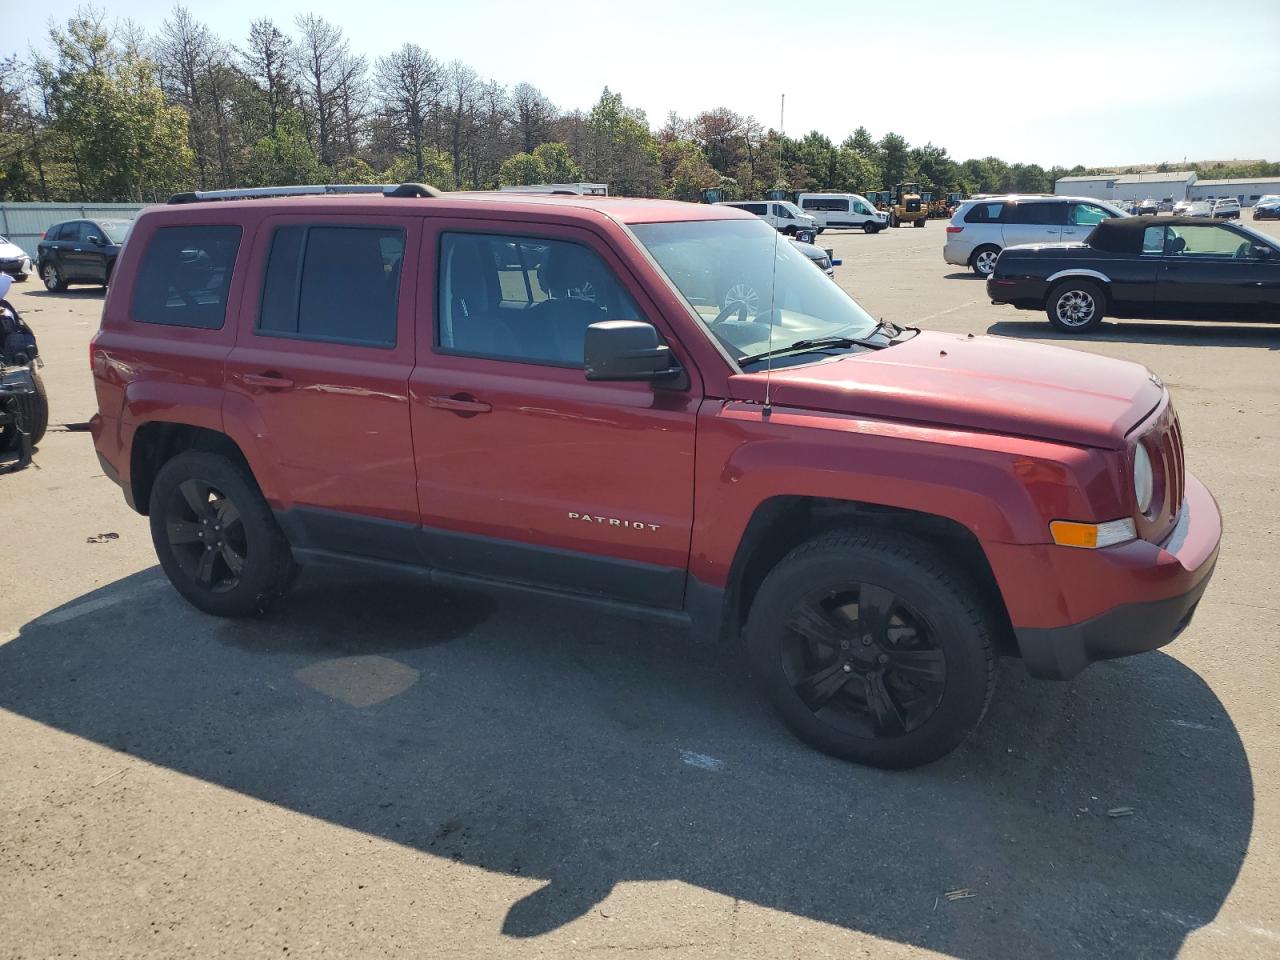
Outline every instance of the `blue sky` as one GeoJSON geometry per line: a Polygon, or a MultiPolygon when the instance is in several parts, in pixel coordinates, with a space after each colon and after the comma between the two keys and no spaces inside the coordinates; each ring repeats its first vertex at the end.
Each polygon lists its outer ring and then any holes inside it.
{"type": "MultiPolygon", "coordinates": [[[[192,11],[223,37],[241,41],[252,18],[269,13],[283,29],[304,8],[344,28],[355,50],[374,58],[410,39],[445,61],[458,58],[507,86],[527,79],[563,107],[589,107],[606,84],[646,111],[655,128],[671,109],[686,115],[720,104],[776,125],[780,94],[786,93],[786,130],[795,136],[815,128],[839,141],[861,123],[877,137],[892,129],[917,144],[931,139],[959,159],[990,154],[1022,162],[1101,165],[1204,159],[1280,158],[1280,0],[1239,0],[1215,4],[1177,0],[1099,0],[963,3],[938,0],[780,2],[644,0],[628,4],[581,0],[438,2],[383,0],[363,6],[340,0],[264,4],[259,0],[220,0],[215,4],[190,3],[192,11]]],[[[42,0],[28,16],[8,19],[0,36],[0,53],[43,45],[47,18],[66,19],[80,0],[42,0]]],[[[109,16],[155,26],[170,12],[173,0],[113,0],[109,16]]]]}

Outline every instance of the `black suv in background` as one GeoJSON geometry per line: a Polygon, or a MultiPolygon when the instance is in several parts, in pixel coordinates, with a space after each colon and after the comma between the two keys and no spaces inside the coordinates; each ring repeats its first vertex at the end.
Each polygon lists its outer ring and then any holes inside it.
{"type": "Polygon", "coordinates": [[[39,275],[49,291],[62,291],[71,283],[88,283],[105,285],[109,282],[118,254],[132,224],[132,220],[72,220],[54,224],[47,229],[38,245],[37,256],[39,275]]]}

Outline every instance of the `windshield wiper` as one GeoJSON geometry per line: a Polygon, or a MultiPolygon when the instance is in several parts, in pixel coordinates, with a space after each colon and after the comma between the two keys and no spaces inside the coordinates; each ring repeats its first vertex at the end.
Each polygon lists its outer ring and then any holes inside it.
{"type": "Polygon", "coordinates": [[[823,337],[797,340],[790,344],[759,353],[738,358],[737,363],[741,366],[769,358],[790,354],[816,351],[827,348],[861,346],[871,349],[882,349],[890,344],[886,342],[843,336],[823,337]]]}

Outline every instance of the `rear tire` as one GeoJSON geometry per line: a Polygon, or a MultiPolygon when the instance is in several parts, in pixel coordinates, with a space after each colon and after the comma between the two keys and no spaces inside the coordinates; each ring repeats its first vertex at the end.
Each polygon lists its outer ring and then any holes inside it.
{"type": "Polygon", "coordinates": [[[163,465],[154,481],[150,501],[150,528],[158,559],[173,585],[193,606],[216,616],[241,617],[263,612],[288,591],[297,571],[289,544],[251,475],[244,466],[217,454],[189,450],[173,458],[163,465]]]}
{"type": "Polygon", "coordinates": [[[970,260],[971,269],[980,277],[988,277],[993,271],[1000,252],[999,248],[991,245],[980,246],[975,250],[970,260]]]}
{"type": "Polygon", "coordinates": [[[895,214],[891,214],[889,220],[889,224],[891,228],[896,228],[900,227],[900,222],[895,214]]]}
{"type": "Polygon", "coordinates": [[[942,757],[961,744],[979,724],[989,704],[995,685],[995,658],[987,614],[976,588],[930,545],[906,535],[851,529],[825,533],[797,547],[768,574],[753,602],[745,633],[754,672],[783,721],[798,737],[821,751],[871,766],[898,769],[918,766],[942,757]]]}
{"type": "Polygon", "coordinates": [[[925,218],[921,218],[913,222],[913,227],[919,228],[923,228],[926,224],[925,218]]]}
{"type": "Polygon", "coordinates": [[[1096,330],[1101,324],[1105,315],[1106,303],[1106,293],[1098,283],[1087,279],[1068,278],[1053,287],[1046,298],[1046,313],[1051,324],[1056,330],[1074,335],[1096,330]]]}

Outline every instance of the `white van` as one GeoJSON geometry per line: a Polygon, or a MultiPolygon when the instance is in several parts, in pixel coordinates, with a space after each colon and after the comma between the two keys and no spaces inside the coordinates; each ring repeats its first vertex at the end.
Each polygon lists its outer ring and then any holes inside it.
{"type": "Polygon", "coordinates": [[[761,201],[723,201],[716,204],[736,207],[759,217],[784,234],[793,235],[800,230],[808,230],[818,233],[822,231],[822,224],[814,217],[800,210],[796,205],[786,201],[761,201]]]}
{"type": "Polygon", "coordinates": [[[803,193],[798,195],[797,202],[802,210],[815,218],[819,226],[831,228],[860,228],[869,233],[876,233],[888,226],[888,214],[878,210],[863,196],[855,194],[823,193],[803,193]]]}

